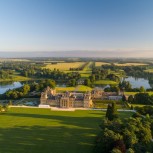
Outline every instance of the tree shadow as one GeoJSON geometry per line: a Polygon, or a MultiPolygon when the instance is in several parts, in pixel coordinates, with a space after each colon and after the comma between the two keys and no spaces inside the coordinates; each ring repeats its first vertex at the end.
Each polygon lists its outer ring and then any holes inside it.
{"type": "Polygon", "coordinates": [[[93,146],[93,142],[91,141],[94,137],[90,134],[94,131],[90,129],[71,129],[63,127],[50,127],[32,126],[34,127],[19,126],[21,127],[0,129],[0,152],[3,153],[55,153],[63,153],[61,152],[68,153],[79,153],[83,152],[84,153],[88,153],[92,152],[93,146]]]}
{"type": "Polygon", "coordinates": [[[46,124],[49,121],[57,120],[57,121],[62,124],[56,125],[51,125],[47,126],[43,125],[36,126],[38,125],[30,126],[19,126],[8,128],[0,128],[0,153],[56,153],[92,153],[94,146],[95,139],[99,130],[98,131],[100,121],[101,119],[98,115],[93,117],[91,116],[86,117],[64,116],[57,115],[51,114],[53,115],[43,114],[45,115],[39,114],[14,113],[9,112],[5,114],[6,116],[23,117],[23,122],[25,118],[25,117],[30,119],[33,118],[39,121],[39,119],[47,120],[46,124]]]}
{"type": "Polygon", "coordinates": [[[100,120],[100,113],[95,114],[98,116],[93,115],[95,116],[94,117],[88,116],[89,117],[84,117],[80,116],[80,117],[73,116],[69,116],[55,115],[51,114],[53,115],[49,115],[35,114],[19,113],[7,113],[4,115],[9,116],[24,117],[39,119],[43,119],[46,120],[44,119],[51,120],[57,120],[62,124],[70,125],[72,126],[76,126],[82,128],[92,128],[96,126],[94,124],[93,127],[91,123],[95,123],[97,120],[97,124],[99,124],[100,120]]]}

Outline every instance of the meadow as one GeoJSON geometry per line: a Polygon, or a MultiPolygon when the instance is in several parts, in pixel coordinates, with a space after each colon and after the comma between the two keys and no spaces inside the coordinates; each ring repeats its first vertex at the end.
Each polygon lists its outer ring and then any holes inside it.
{"type": "Polygon", "coordinates": [[[82,66],[85,62],[73,62],[67,63],[69,62],[64,62],[64,63],[50,64],[48,64],[44,67],[42,68],[50,69],[51,70],[58,69],[62,71],[67,71],[71,68],[78,68],[82,66]]]}
{"type": "MultiPolygon", "coordinates": [[[[92,153],[94,146],[95,140],[97,135],[100,131],[99,125],[102,119],[105,115],[105,112],[92,110],[88,111],[82,111],[80,110],[72,112],[56,111],[52,111],[49,109],[27,108],[12,108],[7,112],[0,115],[0,153],[43,153],[63,153],[61,152],[68,153],[92,153]]],[[[128,117],[132,114],[128,112],[123,112],[119,114],[122,118],[128,117]]]]}
{"type": "Polygon", "coordinates": [[[150,73],[153,73],[153,69],[148,69],[146,70],[143,71],[150,73]]]}
{"type": "Polygon", "coordinates": [[[147,65],[149,64],[141,63],[121,63],[123,64],[119,63],[113,63],[117,66],[142,66],[147,65]]]}
{"type": "Polygon", "coordinates": [[[95,66],[98,67],[104,65],[110,65],[110,63],[102,62],[95,62],[95,66]]]}
{"type": "Polygon", "coordinates": [[[33,79],[31,78],[22,76],[17,73],[15,73],[11,75],[11,78],[4,79],[0,79],[0,82],[4,82],[15,81],[13,82],[18,81],[28,81],[33,79]]]}
{"type": "Polygon", "coordinates": [[[97,82],[96,80],[94,84],[97,85],[117,85],[117,82],[110,80],[98,80],[97,82]]]}

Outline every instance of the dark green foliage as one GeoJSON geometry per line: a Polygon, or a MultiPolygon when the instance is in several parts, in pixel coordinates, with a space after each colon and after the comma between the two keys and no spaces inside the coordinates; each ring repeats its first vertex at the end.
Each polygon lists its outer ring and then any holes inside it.
{"type": "Polygon", "coordinates": [[[133,95],[131,95],[128,97],[128,101],[129,103],[133,103],[134,99],[133,95]]]}
{"type": "Polygon", "coordinates": [[[134,108],[138,111],[137,112],[143,115],[145,115],[149,114],[150,116],[153,115],[153,107],[149,106],[146,106],[142,107],[136,107],[134,108]]]}
{"type": "Polygon", "coordinates": [[[117,112],[116,103],[114,102],[110,103],[112,104],[108,104],[108,106],[106,114],[106,118],[111,121],[116,118],[118,117],[117,112]]]}
{"type": "Polygon", "coordinates": [[[0,79],[11,79],[12,76],[10,76],[14,73],[13,72],[12,70],[0,70],[0,79]]]}
{"type": "Polygon", "coordinates": [[[119,83],[119,86],[120,90],[124,90],[122,91],[126,90],[124,91],[130,91],[132,87],[129,81],[127,81],[123,80],[123,81],[119,83]]]}
{"type": "Polygon", "coordinates": [[[115,92],[119,93],[120,90],[119,87],[115,86],[111,86],[104,89],[105,92],[115,92]]]}
{"type": "Polygon", "coordinates": [[[106,79],[107,78],[113,81],[118,82],[120,81],[120,78],[114,74],[111,74],[107,75],[106,79]]]}
{"type": "Polygon", "coordinates": [[[144,117],[140,115],[139,117],[135,116],[135,118],[132,117],[124,120],[121,122],[120,120],[116,120],[110,121],[106,120],[103,122],[103,126],[101,126],[102,130],[102,132],[98,140],[95,151],[97,153],[103,153],[101,152],[108,153],[112,152],[115,153],[119,153],[117,152],[126,153],[140,153],[153,152],[153,147],[151,147],[153,144],[151,140],[152,138],[152,132],[151,134],[152,126],[152,120],[151,120],[148,118],[144,118],[144,117]]]}
{"type": "Polygon", "coordinates": [[[91,85],[90,78],[89,80],[88,78],[84,80],[84,85],[89,86],[91,85]]]}
{"type": "Polygon", "coordinates": [[[140,88],[140,92],[145,92],[145,89],[142,85],[140,88]]]}
{"type": "Polygon", "coordinates": [[[74,88],[77,84],[76,79],[72,79],[68,81],[68,86],[73,86],[74,88]]]}
{"type": "Polygon", "coordinates": [[[153,95],[150,96],[148,93],[138,93],[136,94],[135,94],[133,103],[139,104],[152,105],[153,103],[153,95]]]}
{"type": "Polygon", "coordinates": [[[7,91],[7,92],[3,94],[3,97],[7,99],[18,99],[24,97],[25,97],[30,93],[28,92],[37,91],[41,91],[48,86],[54,89],[56,85],[54,80],[50,80],[48,79],[46,80],[42,80],[38,83],[34,83],[29,85],[30,84],[25,84],[23,87],[7,91]]]}
{"type": "Polygon", "coordinates": [[[122,96],[122,101],[125,102],[127,100],[125,95],[122,96]]]}

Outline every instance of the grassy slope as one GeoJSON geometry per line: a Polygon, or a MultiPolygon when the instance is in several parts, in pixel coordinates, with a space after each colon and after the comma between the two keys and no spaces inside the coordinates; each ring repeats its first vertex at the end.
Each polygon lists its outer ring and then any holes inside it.
{"type": "MultiPolygon", "coordinates": [[[[43,153],[41,152],[48,153],[63,153],[61,152],[68,153],[91,153],[94,145],[94,141],[97,134],[100,130],[99,125],[101,121],[105,114],[105,112],[97,111],[84,111],[66,112],[50,111],[49,109],[15,108],[11,108],[8,113],[0,115],[0,123],[1,121],[0,128],[0,152],[5,153],[43,153]]],[[[121,113],[122,117],[126,117],[130,115],[129,113],[121,113]]]]}

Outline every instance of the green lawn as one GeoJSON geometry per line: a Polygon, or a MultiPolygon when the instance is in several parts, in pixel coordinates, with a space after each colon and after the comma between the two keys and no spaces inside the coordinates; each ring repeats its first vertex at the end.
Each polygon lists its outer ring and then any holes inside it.
{"type": "MultiPolygon", "coordinates": [[[[101,121],[105,114],[105,112],[99,111],[77,111],[73,112],[55,111],[50,111],[50,109],[25,108],[12,108],[6,113],[0,115],[0,153],[92,153],[96,136],[100,131],[99,125],[101,121]]],[[[121,117],[128,117],[132,113],[121,113],[121,117]]]]}
{"type": "MultiPolygon", "coordinates": [[[[127,94],[129,96],[130,95],[134,95],[140,92],[124,92],[126,96],[127,94]]],[[[153,95],[153,94],[152,90],[151,92],[145,92],[148,93],[149,95],[153,95]]]]}
{"type": "Polygon", "coordinates": [[[83,92],[90,91],[93,89],[87,86],[81,85],[79,85],[75,87],[56,87],[56,90],[59,92],[72,91],[83,92]]]}
{"type": "Polygon", "coordinates": [[[117,82],[109,80],[98,80],[97,82],[96,80],[94,84],[97,85],[116,85],[117,83],[117,82]]]}
{"type": "Polygon", "coordinates": [[[0,79],[0,82],[4,82],[9,81],[7,82],[12,81],[25,81],[32,80],[32,78],[22,76],[14,74],[14,76],[13,74],[11,79],[0,79]]]}

